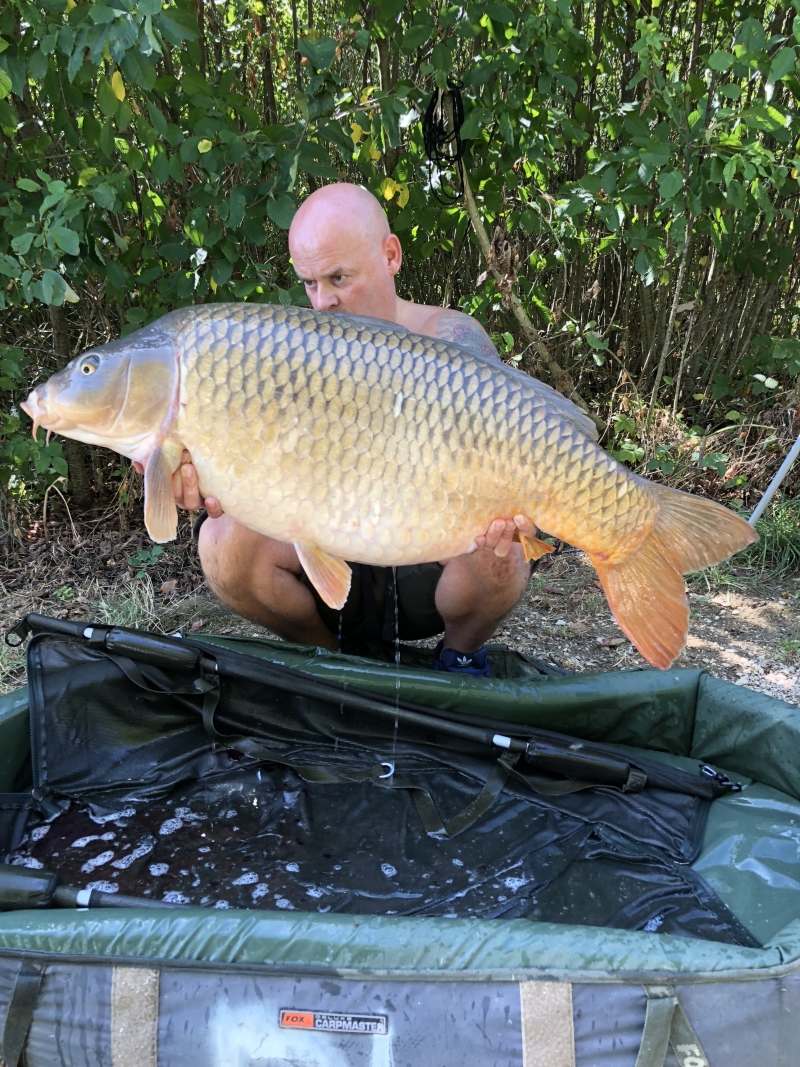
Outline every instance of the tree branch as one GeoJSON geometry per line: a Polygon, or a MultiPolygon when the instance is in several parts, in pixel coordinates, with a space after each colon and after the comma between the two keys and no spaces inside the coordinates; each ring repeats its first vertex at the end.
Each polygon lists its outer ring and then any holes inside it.
{"type": "MultiPolygon", "coordinates": [[[[577,393],[573,380],[566,370],[556,361],[541,338],[540,333],[531,321],[514,290],[508,290],[509,306],[527,339],[536,347],[536,351],[545,363],[552,377],[555,388],[579,406],[595,424],[601,435],[607,428],[604,420],[590,410],[585,400],[577,393]]],[[[498,271],[492,266],[493,260],[490,241],[478,211],[466,170],[464,170],[463,178],[465,203],[471,223],[483,255],[496,282],[500,283],[502,279],[498,271]]]]}

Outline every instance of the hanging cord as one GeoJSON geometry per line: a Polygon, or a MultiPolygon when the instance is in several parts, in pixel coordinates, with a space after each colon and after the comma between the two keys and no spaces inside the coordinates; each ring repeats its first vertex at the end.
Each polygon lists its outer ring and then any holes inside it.
{"type": "Polygon", "coordinates": [[[464,148],[460,133],[464,118],[463,103],[460,84],[448,79],[446,90],[435,88],[422,121],[425,153],[441,175],[454,166],[458,179],[458,188],[453,194],[431,187],[434,196],[442,204],[449,205],[458,201],[464,195],[464,179],[463,162],[464,148]]]}

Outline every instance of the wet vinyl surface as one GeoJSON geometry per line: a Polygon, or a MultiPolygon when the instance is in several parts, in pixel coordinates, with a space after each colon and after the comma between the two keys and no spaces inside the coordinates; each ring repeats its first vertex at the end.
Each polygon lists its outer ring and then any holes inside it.
{"type": "MultiPolygon", "coordinates": [[[[174,789],[168,797],[99,815],[76,803],[52,820],[32,827],[11,862],[48,867],[70,884],[173,902],[224,908],[263,908],[326,912],[532,919],[675,933],[734,943],[754,944],[745,930],[679,856],[686,843],[680,832],[681,818],[669,795],[631,798],[603,788],[559,798],[532,798],[507,787],[487,814],[466,832],[444,841],[426,834],[409,791],[369,782],[325,785],[306,781],[290,768],[266,765],[243,767],[174,789]],[[640,836],[619,831],[621,811],[640,836]],[[660,848],[653,840],[661,828],[660,848]]],[[[424,783],[444,816],[457,812],[480,786],[470,775],[415,761],[403,773],[424,783]]]]}
{"type": "Polygon", "coordinates": [[[135,631],[116,630],[95,639],[42,632],[28,648],[33,784],[46,803],[64,809],[51,822],[27,823],[27,836],[12,861],[51,868],[68,884],[193,905],[363,914],[524,919],[666,933],[750,946],[758,943],[691,867],[700,847],[710,802],[687,793],[648,786],[640,793],[605,787],[571,789],[578,784],[532,776],[471,734],[468,741],[428,715],[400,720],[387,703],[358,696],[282,665],[213,645],[213,670],[198,678],[195,646],[135,631]]]}

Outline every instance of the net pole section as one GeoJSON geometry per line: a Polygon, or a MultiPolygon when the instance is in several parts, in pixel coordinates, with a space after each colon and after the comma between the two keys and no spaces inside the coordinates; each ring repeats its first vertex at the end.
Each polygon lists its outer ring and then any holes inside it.
{"type": "Polygon", "coordinates": [[[765,510],[773,496],[785,478],[794,462],[800,454],[800,435],[777,472],[748,520],[750,525],[754,526],[765,510]]]}

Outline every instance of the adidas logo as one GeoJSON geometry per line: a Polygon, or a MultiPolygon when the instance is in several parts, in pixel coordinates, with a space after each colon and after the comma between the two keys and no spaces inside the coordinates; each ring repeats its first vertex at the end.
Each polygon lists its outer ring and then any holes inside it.
{"type": "Polygon", "coordinates": [[[471,665],[472,661],[472,656],[456,656],[458,666],[465,667],[471,665]]]}

